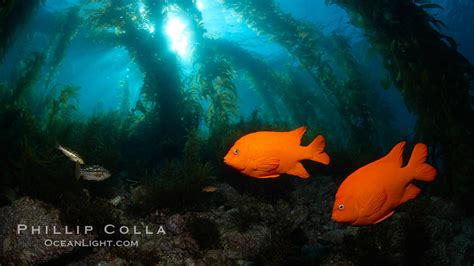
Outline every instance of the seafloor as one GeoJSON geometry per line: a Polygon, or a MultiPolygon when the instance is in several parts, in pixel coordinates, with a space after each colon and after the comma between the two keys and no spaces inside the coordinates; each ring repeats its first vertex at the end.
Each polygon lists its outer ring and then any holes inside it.
{"type": "MultiPolygon", "coordinates": [[[[140,241],[138,247],[119,248],[115,247],[59,248],[43,246],[45,236],[26,234],[18,236],[14,231],[18,223],[41,225],[64,225],[59,216],[59,211],[41,201],[25,197],[15,201],[12,206],[0,208],[0,237],[3,241],[0,246],[0,253],[7,265],[20,265],[46,263],[81,265],[144,265],[152,263],[162,265],[225,265],[283,264],[308,265],[404,265],[408,264],[437,265],[468,265],[474,261],[474,218],[466,218],[455,204],[440,198],[422,196],[401,206],[393,217],[377,225],[366,227],[354,227],[337,224],[330,220],[333,195],[338,187],[331,177],[319,177],[307,182],[295,180],[295,189],[284,199],[277,200],[274,204],[265,202],[254,197],[241,194],[228,184],[222,183],[217,186],[217,192],[204,195],[218,207],[206,211],[174,213],[167,209],[158,210],[145,218],[132,217],[124,211],[128,204],[140,198],[141,186],[134,187],[131,194],[121,194],[123,200],[116,206],[109,204],[118,219],[115,224],[131,226],[137,225],[155,230],[163,224],[167,235],[153,235],[137,234],[125,236],[125,239],[140,241]]],[[[73,235],[52,236],[63,240],[94,239],[96,235],[73,235]]]]}

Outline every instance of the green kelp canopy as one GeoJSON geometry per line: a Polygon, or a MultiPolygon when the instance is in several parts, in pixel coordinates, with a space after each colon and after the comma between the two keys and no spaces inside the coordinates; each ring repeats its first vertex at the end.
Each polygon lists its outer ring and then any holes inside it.
{"type": "MultiPolygon", "coordinates": [[[[243,0],[208,1],[222,14],[221,27],[239,27],[232,33],[216,34],[213,26],[206,22],[206,12],[213,12],[202,7],[203,2],[190,0],[80,0],[59,12],[43,11],[44,1],[27,1],[12,0],[0,2],[0,60],[4,61],[0,91],[1,148],[10,152],[0,154],[0,167],[12,170],[1,174],[2,182],[9,186],[22,188],[25,193],[38,193],[27,189],[25,184],[46,187],[43,176],[56,176],[48,180],[70,185],[60,177],[69,173],[54,149],[56,143],[64,143],[96,163],[124,175],[151,176],[166,176],[169,171],[186,180],[199,180],[192,189],[198,189],[204,180],[180,169],[189,166],[197,172],[209,174],[210,162],[216,169],[222,169],[221,157],[238,135],[263,129],[286,130],[305,124],[313,131],[308,135],[322,134],[327,136],[329,151],[340,161],[349,161],[349,165],[359,166],[372,160],[402,139],[427,143],[430,148],[430,157],[440,171],[438,181],[440,190],[464,198],[472,197],[474,185],[473,124],[472,103],[473,66],[458,51],[457,42],[443,31],[444,23],[426,11],[441,8],[438,4],[408,0],[332,0],[327,3],[343,8],[352,24],[352,30],[359,30],[359,41],[339,27],[329,28],[317,22],[300,18],[282,8],[279,1],[243,0]],[[121,51],[127,60],[127,68],[136,67],[141,76],[139,85],[132,85],[127,74],[110,78],[98,74],[82,77],[89,82],[79,85],[60,78],[69,58],[78,44],[89,44],[102,52],[121,51]],[[416,118],[416,133],[414,137],[396,127],[393,113],[382,94],[391,85],[401,93],[404,103],[416,118]],[[83,94],[95,94],[87,87],[107,79],[116,79],[117,107],[109,110],[89,106],[80,101],[83,94]],[[252,110],[246,109],[249,102],[254,102],[259,113],[248,118],[252,110]],[[42,36],[44,45],[30,48],[37,35],[42,36]],[[202,146],[202,157],[185,143],[202,146]],[[49,22],[41,34],[35,31],[47,18],[49,22]],[[88,106],[88,114],[81,113],[81,106],[88,106]],[[277,47],[278,53],[270,54],[270,47],[277,47]],[[375,55],[368,59],[360,53],[375,55]],[[255,39],[260,47],[251,47],[255,39]],[[185,159],[192,152],[194,160],[185,159]],[[203,138],[195,137],[202,132],[203,138]]],[[[182,185],[169,181],[169,194],[182,185]]]]}

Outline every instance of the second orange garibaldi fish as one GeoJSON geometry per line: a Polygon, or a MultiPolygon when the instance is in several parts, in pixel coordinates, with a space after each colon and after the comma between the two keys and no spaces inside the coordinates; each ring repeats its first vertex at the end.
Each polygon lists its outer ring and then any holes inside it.
{"type": "Polygon", "coordinates": [[[332,219],[338,222],[347,223],[358,226],[375,224],[388,218],[394,213],[394,209],[404,202],[414,198],[420,193],[420,189],[410,182],[414,180],[433,181],[436,175],[436,169],[425,162],[427,155],[427,149],[426,145],[419,143],[415,145],[410,160],[406,166],[402,167],[405,142],[401,142],[392,149],[388,155],[380,159],[362,167],[347,177],[340,186],[337,192],[332,213],[332,219]]]}
{"type": "Polygon", "coordinates": [[[275,178],[284,173],[298,176],[302,178],[307,178],[310,176],[303,166],[299,161],[307,159],[319,162],[325,164],[329,164],[329,156],[324,152],[325,142],[324,137],[319,135],[307,146],[300,146],[301,139],[306,131],[306,127],[301,127],[292,131],[284,132],[261,131],[246,135],[237,140],[224,158],[225,163],[246,175],[257,178],[275,178]]]}

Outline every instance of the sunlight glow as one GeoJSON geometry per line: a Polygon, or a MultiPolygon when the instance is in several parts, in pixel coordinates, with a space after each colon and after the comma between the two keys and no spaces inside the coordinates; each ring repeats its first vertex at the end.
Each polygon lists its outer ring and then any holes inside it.
{"type": "Polygon", "coordinates": [[[171,50],[177,53],[180,57],[184,59],[188,57],[190,52],[189,43],[189,34],[187,31],[187,26],[179,17],[173,16],[167,20],[165,28],[166,33],[171,41],[171,50]]]}
{"type": "Polygon", "coordinates": [[[147,29],[150,33],[154,33],[155,31],[155,26],[149,23],[146,23],[145,25],[145,29],[147,29]]]}
{"type": "Polygon", "coordinates": [[[146,10],[145,11],[145,7],[143,3],[141,2],[140,1],[138,5],[139,7],[139,11],[142,16],[143,16],[146,10]]]}
{"type": "Polygon", "coordinates": [[[200,1],[196,1],[196,6],[199,11],[202,11],[204,6],[203,7],[203,3],[200,1]]]}
{"type": "Polygon", "coordinates": [[[145,6],[142,1],[139,1],[138,4],[138,8],[140,16],[142,23],[141,22],[141,27],[146,30],[151,34],[153,34],[155,31],[155,27],[150,21],[147,17],[147,11],[145,6]]]}

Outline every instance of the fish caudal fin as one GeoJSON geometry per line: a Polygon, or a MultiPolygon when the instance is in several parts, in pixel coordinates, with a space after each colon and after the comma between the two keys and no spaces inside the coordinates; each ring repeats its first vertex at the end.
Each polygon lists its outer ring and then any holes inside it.
{"type": "Polygon", "coordinates": [[[414,148],[410,160],[405,168],[409,171],[410,176],[417,180],[426,181],[433,181],[436,175],[436,169],[430,165],[426,163],[427,151],[428,151],[426,145],[421,143],[417,143],[414,148]]]}
{"type": "Polygon", "coordinates": [[[325,143],[325,139],[322,135],[318,135],[308,146],[310,154],[308,159],[319,162],[323,164],[329,164],[330,160],[328,154],[324,152],[325,143]]]}
{"type": "Polygon", "coordinates": [[[75,177],[76,179],[80,179],[81,169],[80,164],[79,162],[75,162],[75,177]]]}

